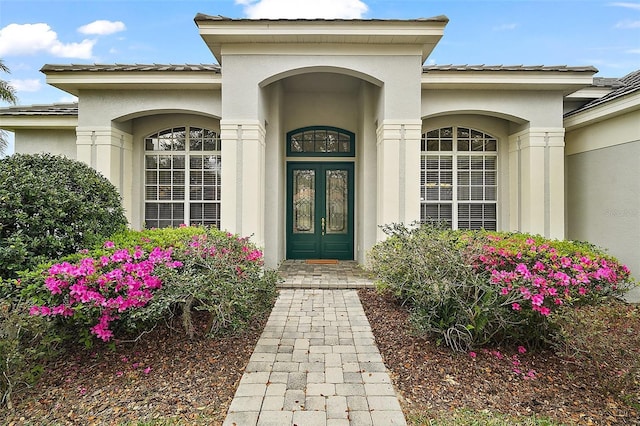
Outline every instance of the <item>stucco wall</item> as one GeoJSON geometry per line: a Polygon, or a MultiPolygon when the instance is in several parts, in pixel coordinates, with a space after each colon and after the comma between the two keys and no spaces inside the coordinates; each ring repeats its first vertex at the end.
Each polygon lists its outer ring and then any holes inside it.
{"type": "Polygon", "coordinates": [[[476,90],[422,90],[422,117],[430,117],[454,112],[465,113],[479,113],[504,118],[512,122],[511,134],[521,130],[517,125],[527,123],[531,127],[562,127],[563,98],[560,92],[496,90],[498,91],[476,90]]]}
{"type": "MultiPolygon", "coordinates": [[[[588,241],[603,247],[630,267],[635,277],[640,279],[640,180],[637,175],[640,168],[640,140],[567,156],[567,234],[569,239],[588,241]]],[[[577,143],[573,134],[571,143],[577,143]]]]}
{"type": "Polygon", "coordinates": [[[640,140],[640,110],[637,110],[572,130],[568,130],[565,138],[567,155],[570,155],[579,153],[631,142],[640,140]]]}
{"type": "Polygon", "coordinates": [[[78,126],[82,127],[99,126],[111,126],[111,121],[116,120],[120,122],[117,127],[126,132],[131,132],[126,123],[126,119],[157,113],[197,112],[199,114],[221,117],[221,92],[217,90],[206,91],[202,90],[147,90],[143,91],[137,90],[85,90],[80,93],[78,126]]]}
{"type": "Polygon", "coordinates": [[[399,55],[391,57],[382,55],[367,54],[320,55],[313,55],[300,52],[296,55],[256,55],[226,54],[223,59],[224,69],[223,76],[224,110],[225,118],[238,119],[255,119],[261,112],[259,101],[259,86],[280,75],[284,78],[297,73],[315,72],[347,72],[351,75],[372,81],[384,82],[385,96],[382,105],[385,119],[404,119],[415,116],[420,100],[420,55],[399,55]]]}
{"type": "Polygon", "coordinates": [[[42,130],[20,129],[15,132],[15,152],[24,154],[47,153],[66,156],[67,158],[76,159],[76,135],[75,130],[54,130],[48,129],[42,130]]]}

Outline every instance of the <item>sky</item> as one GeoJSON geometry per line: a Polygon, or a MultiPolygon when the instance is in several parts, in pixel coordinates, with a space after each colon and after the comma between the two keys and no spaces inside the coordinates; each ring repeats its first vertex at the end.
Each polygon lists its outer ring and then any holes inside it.
{"type": "Polygon", "coordinates": [[[640,68],[640,0],[615,1],[599,0],[265,0],[0,0],[0,57],[12,73],[0,73],[0,79],[10,82],[16,90],[20,105],[45,104],[76,101],[75,97],[46,84],[45,77],[39,70],[45,64],[214,63],[215,59],[200,37],[193,19],[197,13],[235,18],[335,18],[358,19],[409,19],[446,15],[450,21],[440,42],[427,60],[427,64],[549,65],[596,66],[601,77],[620,77],[640,68]]]}

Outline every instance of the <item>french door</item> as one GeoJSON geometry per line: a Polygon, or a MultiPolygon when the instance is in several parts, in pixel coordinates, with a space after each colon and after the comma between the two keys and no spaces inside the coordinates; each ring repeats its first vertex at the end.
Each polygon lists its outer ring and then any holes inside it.
{"type": "Polygon", "coordinates": [[[343,162],[288,162],[287,167],[287,259],[329,259],[352,260],[354,256],[353,230],[354,218],[354,205],[353,192],[354,168],[353,163],[343,162]]]}

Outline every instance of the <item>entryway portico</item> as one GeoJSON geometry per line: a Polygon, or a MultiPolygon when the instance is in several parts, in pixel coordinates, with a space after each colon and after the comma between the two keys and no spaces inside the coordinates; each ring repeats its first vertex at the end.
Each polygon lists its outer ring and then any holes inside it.
{"type": "Polygon", "coordinates": [[[222,67],[222,119],[220,123],[222,144],[222,228],[243,235],[252,235],[257,244],[264,246],[267,265],[274,266],[286,258],[337,258],[364,262],[366,251],[382,237],[379,225],[395,222],[412,222],[420,219],[420,171],[421,107],[421,86],[422,64],[441,37],[447,21],[444,17],[410,21],[287,20],[259,21],[198,15],[195,20],[202,36],[222,67]],[[353,135],[353,152],[328,155],[329,147],[296,152],[287,143],[287,133],[303,128],[334,129],[353,135]]]}

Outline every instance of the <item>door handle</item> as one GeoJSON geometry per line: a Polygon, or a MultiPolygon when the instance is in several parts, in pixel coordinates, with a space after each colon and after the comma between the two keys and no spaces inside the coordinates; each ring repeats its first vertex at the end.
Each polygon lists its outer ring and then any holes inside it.
{"type": "Polygon", "coordinates": [[[321,228],[322,236],[326,235],[325,234],[325,219],[324,216],[321,220],[321,228]]]}

